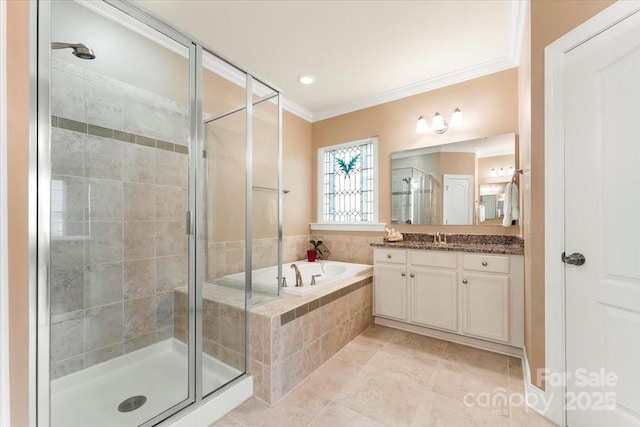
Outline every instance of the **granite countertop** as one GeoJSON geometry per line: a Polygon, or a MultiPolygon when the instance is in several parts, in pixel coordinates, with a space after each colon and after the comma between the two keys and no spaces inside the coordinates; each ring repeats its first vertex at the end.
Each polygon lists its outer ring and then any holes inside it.
{"type": "Polygon", "coordinates": [[[477,235],[447,234],[447,243],[434,243],[434,239],[433,234],[421,233],[404,233],[404,241],[396,242],[392,242],[370,243],[374,247],[381,247],[403,249],[432,250],[466,252],[518,255],[524,255],[524,240],[518,236],[486,235],[477,235]]]}

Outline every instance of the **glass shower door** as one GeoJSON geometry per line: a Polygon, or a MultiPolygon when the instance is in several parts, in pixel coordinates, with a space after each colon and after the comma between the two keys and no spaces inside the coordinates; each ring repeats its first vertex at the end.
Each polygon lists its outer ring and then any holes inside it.
{"type": "Polygon", "coordinates": [[[246,227],[246,174],[247,156],[246,75],[204,50],[202,75],[203,103],[204,170],[206,174],[202,189],[204,196],[202,236],[206,250],[198,261],[204,272],[202,279],[202,344],[201,348],[202,368],[202,394],[207,395],[222,387],[247,371],[246,360],[247,303],[245,283],[246,227]]]}
{"type": "Polygon", "coordinates": [[[250,310],[252,306],[274,299],[279,293],[278,278],[281,274],[279,264],[281,256],[280,170],[280,123],[281,113],[278,92],[204,50],[203,55],[202,98],[204,151],[203,166],[205,173],[201,190],[204,202],[202,208],[200,239],[206,250],[198,260],[202,272],[198,279],[202,292],[202,373],[201,378],[203,395],[209,394],[246,372],[251,371],[256,389],[270,386],[263,374],[263,365],[268,362],[263,358],[261,328],[253,329],[251,345],[252,354],[248,354],[249,329],[258,325],[250,325],[250,310]],[[253,280],[258,270],[268,280],[262,281],[253,280]]]}
{"type": "Polygon", "coordinates": [[[190,192],[190,149],[192,130],[192,75],[189,63],[195,49],[190,42],[155,23],[132,9],[125,9],[137,19],[103,2],[51,1],[51,80],[50,280],[49,284],[51,425],[55,427],[90,426],[133,426],[154,424],[193,401],[194,352],[191,347],[193,298],[189,285],[191,255],[195,245],[186,233],[185,218],[195,197],[190,192]]]}

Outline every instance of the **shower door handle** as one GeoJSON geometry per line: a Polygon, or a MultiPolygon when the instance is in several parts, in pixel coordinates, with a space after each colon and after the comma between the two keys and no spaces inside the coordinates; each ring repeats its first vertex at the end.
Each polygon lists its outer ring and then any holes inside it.
{"type": "Polygon", "coordinates": [[[192,215],[191,211],[187,211],[186,214],[185,230],[187,235],[191,235],[193,234],[192,219],[192,215]]]}

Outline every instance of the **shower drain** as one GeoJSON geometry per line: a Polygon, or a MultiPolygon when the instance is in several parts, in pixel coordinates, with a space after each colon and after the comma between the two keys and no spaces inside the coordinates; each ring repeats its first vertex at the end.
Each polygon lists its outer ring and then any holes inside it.
{"type": "Polygon", "coordinates": [[[138,395],[139,396],[134,396],[126,399],[118,405],[118,412],[128,412],[133,411],[139,408],[144,405],[147,399],[146,396],[138,395]]]}

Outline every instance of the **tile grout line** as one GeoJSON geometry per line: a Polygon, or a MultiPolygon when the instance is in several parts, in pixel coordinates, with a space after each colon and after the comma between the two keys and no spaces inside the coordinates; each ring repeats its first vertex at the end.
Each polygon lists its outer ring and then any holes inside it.
{"type": "Polygon", "coordinates": [[[189,154],[189,147],[183,145],[122,131],[104,127],[56,116],[51,116],[51,126],[61,129],[88,135],[96,136],[113,140],[118,142],[122,142],[181,154],[189,154]]]}

